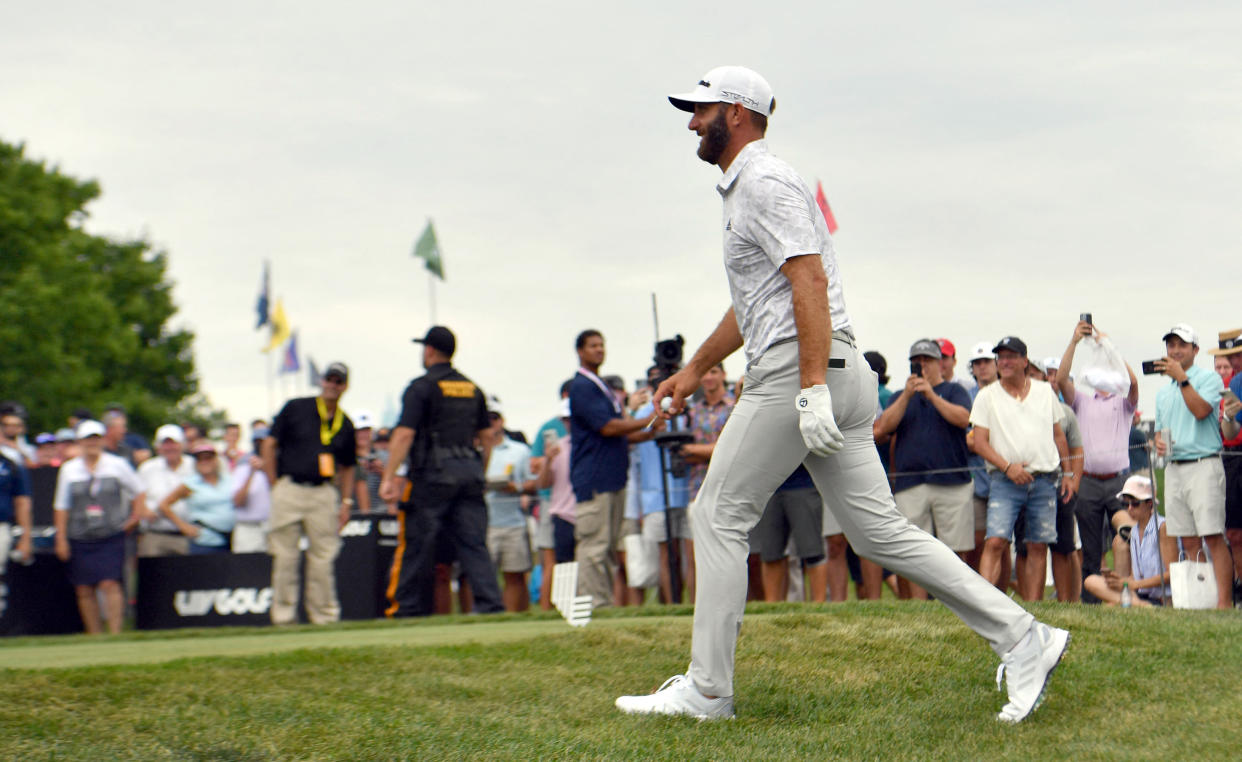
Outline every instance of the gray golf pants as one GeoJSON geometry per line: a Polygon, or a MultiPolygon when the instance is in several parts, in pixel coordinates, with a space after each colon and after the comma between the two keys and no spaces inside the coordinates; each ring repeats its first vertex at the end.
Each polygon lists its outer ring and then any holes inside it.
{"type": "Polygon", "coordinates": [[[843,450],[824,458],[810,454],[800,435],[795,401],[800,389],[798,342],[773,345],[747,370],[744,390],[719,437],[698,498],[690,510],[697,580],[689,677],[703,694],[731,697],[736,645],[746,600],[748,535],[776,488],[803,462],[856,552],[927,589],[1002,655],[1023,637],[1034,617],[963,563],[949,547],[911,524],[897,510],[873,441],[872,430],[877,404],[877,380],[851,339],[838,332],[833,338],[832,357],[845,360],[845,368],[828,368],[827,375],[836,420],[846,440],[843,450]]]}

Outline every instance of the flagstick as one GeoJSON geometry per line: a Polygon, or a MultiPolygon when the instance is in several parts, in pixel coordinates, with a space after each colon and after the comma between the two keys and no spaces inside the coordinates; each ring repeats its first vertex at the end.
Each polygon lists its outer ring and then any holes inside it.
{"type": "Polygon", "coordinates": [[[435,279],[429,270],[427,275],[429,282],[429,292],[430,296],[429,300],[430,308],[430,325],[436,325],[435,283],[435,279]]]}

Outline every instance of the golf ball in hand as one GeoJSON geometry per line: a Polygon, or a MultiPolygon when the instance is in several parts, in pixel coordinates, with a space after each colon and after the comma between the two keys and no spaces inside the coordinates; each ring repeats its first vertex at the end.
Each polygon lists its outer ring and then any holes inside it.
{"type": "Polygon", "coordinates": [[[668,411],[672,406],[673,402],[671,397],[666,397],[661,400],[660,407],[662,411],[668,411]]]}

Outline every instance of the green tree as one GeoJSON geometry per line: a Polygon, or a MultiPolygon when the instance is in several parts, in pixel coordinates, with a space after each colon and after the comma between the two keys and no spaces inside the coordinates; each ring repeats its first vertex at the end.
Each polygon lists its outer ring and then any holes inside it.
{"type": "Polygon", "coordinates": [[[95,181],[80,181],[25,156],[25,146],[0,142],[0,400],[18,400],[30,410],[30,430],[49,430],[63,425],[71,410],[85,405],[98,416],[108,404],[119,403],[127,409],[132,430],[150,433],[157,424],[170,420],[179,403],[197,392],[190,331],[169,329],[167,323],[176,312],[166,274],[167,257],[144,240],[119,241],[88,234],[82,228],[88,203],[101,194],[95,181]]]}

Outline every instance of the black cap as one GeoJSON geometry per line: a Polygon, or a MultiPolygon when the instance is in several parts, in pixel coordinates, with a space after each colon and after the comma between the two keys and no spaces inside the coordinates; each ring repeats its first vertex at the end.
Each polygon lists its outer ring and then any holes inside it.
{"type": "Polygon", "coordinates": [[[1012,351],[1025,358],[1028,353],[1027,347],[1022,340],[1014,336],[1006,336],[1000,340],[993,349],[993,354],[998,353],[1001,349],[1012,351]]]}
{"type": "Polygon", "coordinates": [[[349,371],[347,366],[341,362],[333,362],[327,366],[323,373],[324,378],[331,376],[337,376],[341,378],[343,382],[348,382],[349,371]]]}
{"type": "Polygon", "coordinates": [[[441,326],[434,326],[428,330],[424,338],[416,338],[412,340],[417,343],[422,343],[435,349],[450,357],[455,353],[455,336],[447,327],[441,326]]]}

